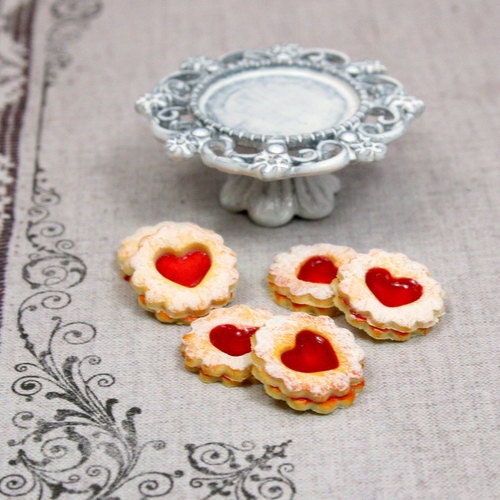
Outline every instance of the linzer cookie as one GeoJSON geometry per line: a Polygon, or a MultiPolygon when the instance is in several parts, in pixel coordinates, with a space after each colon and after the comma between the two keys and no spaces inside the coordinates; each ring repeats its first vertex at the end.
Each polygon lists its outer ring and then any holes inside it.
{"type": "Polygon", "coordinates": [[[318,413],[330,413],[336,408],[349,406],[354,402],[356,395],[364,386],[363,370],[364,354],[361,348],[355,343],[353,334],[346,329],[337,326],[332,318],[325,316],[313,316],[306,313],[294,312],[287,316],[275,316],[267,321],[252,337],[252,359],[254,364],[253,375],[263,383],[267,394],[276,399],[285,401],[290,407],[300,411],[311,410],[318,413]]]}
{"type": "Polygon", "coordinates": [[[252,366],[251,355],[251,337],[273,314],[265,309],[254,309],[244,305],[212,310],[206,317],[195,320],[191,325],[191,331],[183,337],[181,351],[184,357],[186,368],[191,371],[198,372],[202,382],[221,382],[227,386],[237,386],[242,384],[256,382],[251,373],[252,366]]]}
{"type": "Polygon", "coordinates": [[[225,246],[221,236],[214,232],[191,223],[164,222],[154,226],[140,228],[131,236],[124,240],[118,252],[118,261],[122,272],[138,295],[139,304],[145,309],[154,313],[160,321],[171,323],[189,323],[195,319],[205,315],[214,308],[226,305],[232,300],[238,277],[235,252],[225,246]]]}
{"type": "Polygon", "coordinates": [[[269,269],[267,280],[274,300],[278,304],[294,311],[333,316],[340,314],[334,303],[334,292],[330,284],[335,279],[338,268],[355,257],[356,253],[352,248],[323,243],[312,245],[300,245],[292,247],[288,252],[278,254],[269,269]]]}
{"type": "Polygon", "coordinates": [[[130,280],[130,276],[133,272],[129,263],[130,259],[137,251],[142,238],[149,236],[158,231],[161,226],[172,224],[169,222],[162,222],[154,226],[144,226],[137,229],[134,233],[123,240],[117,253],[117,258],[121,274],[126,280],[130,280]]]}
{"type": "Polygon", "coordinates": [[[361,254],[343,266],[339,268],[336,280],[331,284],[336,294],[335,305],[345,313],[346,320],[353,326],[362,329],[373,338],[403,341],[417,335],[425,335],[444,313],[444,293],[440,285],[430,275],[428,270],[424,265],[410,260],[406,255],[399,253],[389,253],[379,249],[373,249],[367,254],[361,254]]]}

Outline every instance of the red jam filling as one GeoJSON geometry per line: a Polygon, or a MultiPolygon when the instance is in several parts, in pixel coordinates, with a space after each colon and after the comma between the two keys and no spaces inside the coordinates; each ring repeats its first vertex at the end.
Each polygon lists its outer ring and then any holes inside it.
{"type": "Polygon", "coordinates": [[[328,340],[322,336],[309,330],[303,330],[296,334],[296,344],[292,349],[282,353],[281,360],[285,366],[295,371],[306,373],[311,373],[336,369],[339,365],[338,359],[334,350],[328,340]]]}
{"type": "Polygon", "coordinates": [[[215,347],[226,354],[233,356],[240,356],[249,353],[251,350],[251,345],[250,338],[258,329],[258,327],[242,326],[244,327],[237,327],[231,324],[223,324],[215,327],[211,330],[209,335],[210,341],[215,347]]]}
{"type": "Polygon", "coordinates": [[[196,287],[204,278],[211,266],[211,260],[208,254],[201,250],[193,250],[181,256],[168,253],[161,255],[156,262],[156,269],[163,277],[180,285],[191,288],[196,287]]]}
{"type": "Polygon", "coordinates": [[[394,278],[389,271],[383,268],[371,268],[366,272],[365,279],[366,285],[379,301],[384,305],[388,307],[399,307],[416,301],[422,296],[423,288],[418,282],[410,278],[402,277],[394,278]]]}
{"type": "Polygon", "coordinates": [[[324,256],[313,256],[303,263],[297,275],[297,279],[304,281],[315,283],[329,284],[335,279],[338,269],[330,259],[324,256]]]}

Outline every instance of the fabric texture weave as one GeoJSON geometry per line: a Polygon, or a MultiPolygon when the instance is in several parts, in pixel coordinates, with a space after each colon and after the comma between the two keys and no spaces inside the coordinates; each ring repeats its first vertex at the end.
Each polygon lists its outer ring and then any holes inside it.
{"type": "Polygon", "coordinates": [[[500,184],[496,154],[500,129],[498,104],[499,74],[496,45],[500,9],[494,0],[459,3],[452,1],[292,1],[102,0],[0,0],[0,395],[0,495],[6,498],[295,498],[299,499],[390,498],[500,498],[498,440],[498,315],[500,184]],[[446,293],[446,314],[428,335],[403,342],[378,342],[351,328],[340,316],[335,322],[350,329],[366,354],[365,387],[352,407],[324,415],[296,412],[265,395],[261,385],[229,388],[221,384],[204,384],[184,367],[179,345],[189,326],[162,324],[137,305],[135,294],[121,277],[115,256],[121,241],[140,227],[165,221],[189,221],[219,233],[238,256],[240,277],[233,303],[288,314],[272,301],[265,278],[275,255],[299,244],[325,243],[348,246],[362,253],[374,248],[403,253],[427,266],[446,293]],[[386,158],[370,164],[352,164],[336,174],[342,183],[332,215],[318,221],[295,220],[279,228],[265,228],[220,207],[217,197],[226,176],[194,159],[179,163],[169,162],[145,120],[134,111],[135,101],[190,56],[218,57],[234,50],[268,47],[285,43],[341,50],[354,60],[379,59],[410,93],[426,102],[426,109],[404,137],[390,144],[386,158]]]}

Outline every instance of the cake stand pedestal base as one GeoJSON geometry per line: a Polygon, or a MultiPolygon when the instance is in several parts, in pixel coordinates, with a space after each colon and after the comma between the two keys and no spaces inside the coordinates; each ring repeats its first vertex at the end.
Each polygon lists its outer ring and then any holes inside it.
{"type": "Polygon", "coordinates": [[[340,188],[340,182],[337,177],[332,174],[321,175],[293,178],[266,182],[245,175],[229,175],[220,193],[219,199],[222,206],[227,210],[233,212],[247,211],[249,218],[258,225],[270,227],[276,227],[286,224],[295,216],[307,219],[318,219],[326,217],[334,210],[335,194],[340,188]]]}

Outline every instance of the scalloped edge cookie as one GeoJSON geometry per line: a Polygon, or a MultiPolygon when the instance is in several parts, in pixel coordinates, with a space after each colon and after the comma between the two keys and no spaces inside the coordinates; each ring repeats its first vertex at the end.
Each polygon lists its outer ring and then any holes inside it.
{"type": "Polygon", "coordinates": [[[432,278],[428,270],[424,265],[411,260],[405,255],[401,253],[392,253],[379,249],[373,249],[367,254],[360,254],[350,262],[339,268],[336,279],[332,282],[332,286],[336,293],[335,304],[337,308],[344,312],[346,321],[353,326],[364,331],[370,336],[376,339],[386,339],[400,341],[404,341],[414,336],[427,334],[432,326],[436,324],[444,313],[444,293],[439,283],[432,278]],[[367,286],[365,277],[368,270],[374,268],[384,268],[395,278],[402,277],[414,280],[422,287],[421,296],[413,302],[397,306],[389,306],[382,304],[367,286]]]}
{"type": "Polygon", "coordinates": [[[222,237],[213,231],[188,222],[171,222],[167,221],[156,225],[139,228],[134,234],[123,240],[117,256],[121,272],[138,295],[138,303],[146,310],[154,313],[157,319],[163,322],[189,324],[196,318],[206,315],[212,309],[226,305],[232,300],[239,275],[236,265],[237,261],[235,252],[226,246],[222,237]],[[193,287],[184,286],[164,277],[156,268],[156,261],[164,254],[184,255],[192,250],[202,250],[210,257],[210,267],[199,284],[193,287]]]}
{"type": "Polygon", "coordinates": [[[336,316],[341,313],[334,304],[334,292],[329,283],[317,283],[303,280],[298,278],[302,266],[310,259],[317,257],[325,257],[331,260],[337,269],[355,257],[356,253],[352,248],[324,243],[320,243],[312,245],[298,245],[291,247],[289,251],[276,255],[269,269],[267,279],[273,299],[277,304],[293,311],[304,312],[316,315],[336,316]]]}
{"type": "Polygon", "coordinates": [[[350,406],[364,386],[363,370],[364,362],[364,352],[356,343],[353,335],[349,330],[340,327],[328,316],[313,316],[306,313],[293,312],[288,316],[274,316],[252,336],[252,358],[254,365],[252,372],[256,379],[263,383],[267,394],[275,399],[283,400],[292,408],[299,411],[311,410],[318,413],[327,414],[337,408],[350,406]],[[295,347],[297,333],[307,330],[318,334],[329,342],[338,359],[338,366],[334,369],[309,373],[300,372],[290,368],[283,363],[282,358],[283,353],[295,347]]]}
{"type": "Polygon", "coordinates": [[[204,382],[220,382],[229,387],[238,386],[244,383],[257,383],[252,374],[252,363],[250,350],[245,354],[235,356],[221,350],[213,344],[210,337],[213,329],[222,325],[233,325],[238,328],[260,327],[273,315],[269,310],[253,308],[245,305],[236,305],[226,308],[213,310],[206,316],[192,322],[190,332],[183,336],[181,348],[181,352],[185,361],[185,366],[188,370],[198,373],[200,378],[204,382]]]}

